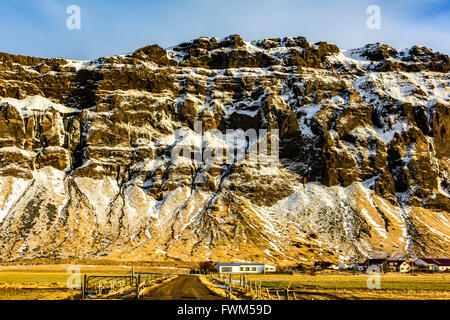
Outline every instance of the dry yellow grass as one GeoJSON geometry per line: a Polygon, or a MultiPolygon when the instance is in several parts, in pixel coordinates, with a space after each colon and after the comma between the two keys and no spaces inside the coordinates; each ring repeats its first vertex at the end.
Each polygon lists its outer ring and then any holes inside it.
{"type": "MultiPolygon", "coordinates": [[[[0,274],[7,272],[40,273],[45,273],[66,274],[68,267],[73,266],[70,264],[57,264],[53,265],[0,265],[0,274]]],[[[110,274],[119,273],[130,272],[131,267],[127,266],[113,265],[79,265],[81,273],[112,273],[110,274]]]]}
{"type": "Polygon", "coordinates": [[[172,281],[173,279],[177,277],[178,276],[172,276],[174,277],[170,277],[160,282],[155,283],[151,283],[151,285],[145,287],[141,294],[143,296],[144,296],[150,291],[161,286],[162,286],[168,282],[172,281]]]}
{"type": "MultiPolygon", "coordinates": [[[[67,280],[73,274],[66,272],[70,264],[60,264],[56,265],[4,265],[0,266],[0,300],[32,300],[36,299],[45,300],[56,300],[71,299],[72,293],[67,287],[67,280]]],[[[100,275],[129,274],[132,267],[116,265],[80,265],[80,273],[92,275],[98,274],[100,275]]],[[[150,267],[135,267],[135,272],[164,272],[169,273],[170,269],[157,269],[150,267]]],[[[75,296],[80,294],[80,289],[73,292],[75,296]]]]}
{"type": "Polygon", "coordinates": [[[305,299],[309,300],[316,299],[397,299],[439,299],[450,300],[450,274],[430,274],[406,275],[395,273],[387,273],[380,276],[380,289],[369,289],[367,285],[368,274],[359,275],[345,274],[340,275],[328,274],[322,274],[312,275],[308,274],[296,275],[280,275],[276,274],[264,275],[248,275],[247,278],[252,281],[261,281],[263,287],[271,289],[289,288],[295,291],[298,299],[305,299]]]}
{"type": "MultiPolygon", "coordinates": [[[[0,265],[0,300],[32,300],[36,299],[47,300],[56,300],[71,299],[74,293],[75,297],[80,294],[80,290],[76,290],[72,293],[67,287],[67,280],[73,274],[67,272],[69,264],[41,265],[30,265],[10,264],[8,265],[0,265]]],[[[96,275],[121,275],[130,274],[131,270],[131,266],[119,265],[104,264],[100,265],[79,265],[81,274],[96,275]]],[[[156,273],[175,274],[188,271],[190,269],[183,269],[176,267],[161,267],[149,265],[142,265],[134,267],[134,273],[156,273]]]]}
{"type": "Polygon", "coordinates": [[[74,291],[72,295],[72,293],[65,285],[60,283],[38,282],[29,282],[25,283],[0,284],[0,300],[64,300],[71,299],[73,294],[76,297],[79,291],[74,291]]]}
{"type": "MultiPolygon", "coordinates": [[[[225,289],[220,287],[219,285],[209,280],[209,277],[205,276],[200,276],[199,278],[203,285],[204,285],[214,294],[218,296],[224,297],[224,298],[228,297],[225,289]]],[[[231,300],[239,300],[239,298],[235,296],[232,292],[231,296],[231,300]]]]}

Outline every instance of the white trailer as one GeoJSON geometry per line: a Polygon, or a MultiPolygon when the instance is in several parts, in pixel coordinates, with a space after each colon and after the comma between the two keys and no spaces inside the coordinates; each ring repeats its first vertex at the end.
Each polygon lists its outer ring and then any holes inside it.
{"type": "Polygon", "coordinates": [[[216,263],[216,270],[220,273],[245,274],[243,273],[260,273],[275,272],[276,268],[272,266],[261,263],[216,263]]]}

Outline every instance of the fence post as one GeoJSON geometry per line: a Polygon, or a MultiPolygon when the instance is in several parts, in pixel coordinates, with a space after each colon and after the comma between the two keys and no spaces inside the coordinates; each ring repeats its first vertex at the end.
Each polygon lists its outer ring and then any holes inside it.
{"type": "Polygon", "coordinates": [[[84,301],[86,294],[86,288],[87,280],[87,276],[88,275],[84,274],[84,280],[83,282],[84,284],[82,288],[82,298],[84,301]]]}
{"type": "MultiPolygon", "coordinates": [[[[140,293],[140,275],[138,275],[138,277],[136,279],[136,299],[139,299],[140,293]]],[[[134,272],[133,273],[134,275],[134,272]]]]}
{"type": "Polygon", "coordinates": [[[285,292],[285,296],[286,300],[289,300],[289,289],[286,289],[285,292]]]}
{"type": "Polygon", "coordinates": [[[229,277],[229,285],[228,289],[229,293],[229,298],[231,301],[232,287],[232,275],[230,272],[229,277]]]}
{"type": "Polygon", "coordinates": [[[269,294],[269,290],[270,289],[266,288],[266,292],[268,296],[268,300],[272,300],[271,297],[270,292],[269,294]]]}
{"type": "Polygon", "coordinates": [[[278,288],[276,291],[277,300],[280,300],[280,295],[279,297],[278,288]]]}
{"type": "Polygon", "coordinates": [[[293,292],[293,296],[294,300],[297,300],[296,295],[294,290],[293,292]]]}

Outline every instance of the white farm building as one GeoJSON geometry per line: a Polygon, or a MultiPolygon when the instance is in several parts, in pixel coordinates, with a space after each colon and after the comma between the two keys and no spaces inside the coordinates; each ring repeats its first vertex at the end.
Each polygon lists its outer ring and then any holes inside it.
{"type": "Polygon", "coordinates": [[[441,272],[446,271],[450,271],[450,259],[448,258],[421,258],[414,261],[414,265],[418,267],[420,267],[433,271],[439,271],[441,272]]]}
{"type": "Polygon", "coordinates": [[[276,268],[272,266],[262,263],[216,263],[216,270],[220,273],[231,273],[235,274],[252,273],[260,273],[275,272],[276,268]]]}

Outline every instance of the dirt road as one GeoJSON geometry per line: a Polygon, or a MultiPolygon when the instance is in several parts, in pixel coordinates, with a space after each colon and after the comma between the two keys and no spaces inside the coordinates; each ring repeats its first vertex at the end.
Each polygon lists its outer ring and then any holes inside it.
{"type": "Polygon", "coordinates": [[[201,282],[197,276],[181,275],[176,278],[152,290],[141,298],[144,300],[223,300],[224,298],[219,296],[213,295],[207,287],[201,282]]]}

